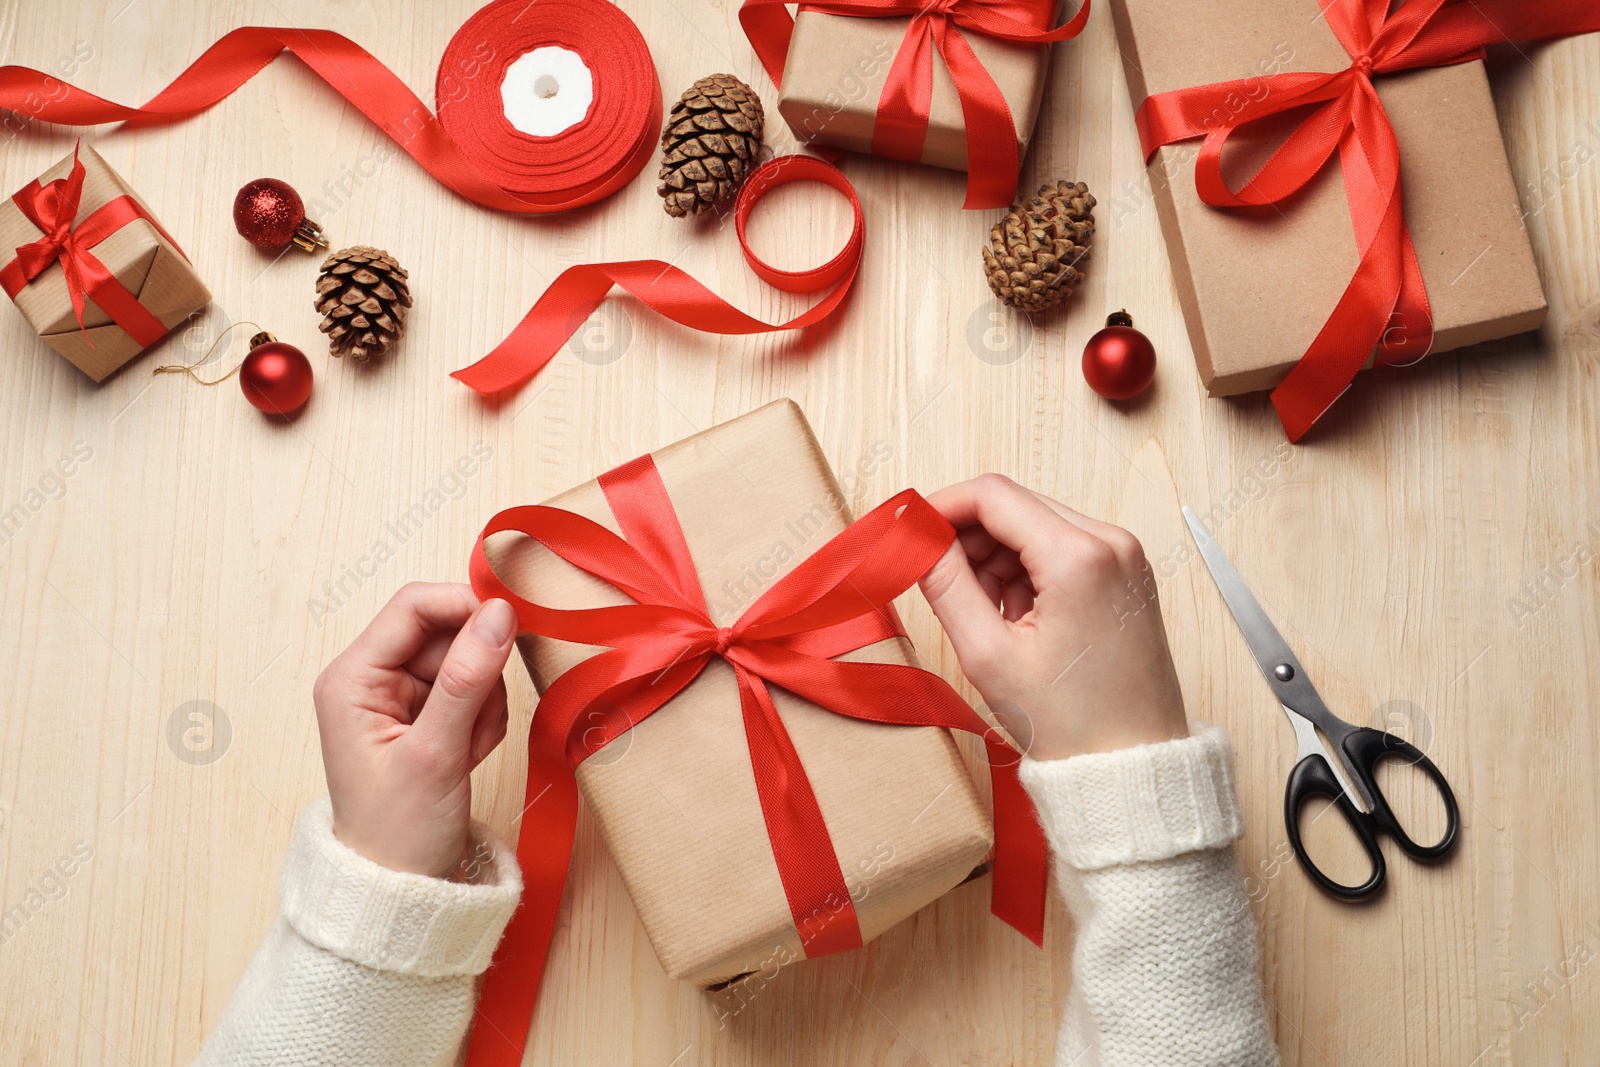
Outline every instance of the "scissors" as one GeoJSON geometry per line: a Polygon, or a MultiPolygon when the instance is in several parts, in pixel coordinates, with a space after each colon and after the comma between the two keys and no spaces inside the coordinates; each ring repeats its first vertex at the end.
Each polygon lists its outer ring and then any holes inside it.
{"type": "Polygon", "coordinates": [[[1377,841],[1380,833],[1391,837],[1403,853],[1418,861],[1438,861],[1456,846],[1459,834],[1459,813],[1452,789],[1431,760],[1413,745],[1392,733],[1354,725],[1333,715],[1315,689],[1300,662],[1203,523],[1187,505],[1182,510],[1204,560],[1245,637],[1254,658],[1282,705],[1297,738],[1297,760],[1286,785],[1285,824],[1294,854],[1307,875],[1325,891],[1343,900],[1358,901],[1373,897],[1385,882],[1386,866],[1377,841]],[[1373,868],[1365,882],[1352,886],[1333,880],[1318,868],[1303,845],[1300,832],[1300,812],[1312,798],[1325,798],[1338,807],[1364,848],[1373,868]],[[1383,759],[1403,759],[1421,769],[1435,786],[1446,808],[1447,826],[1439,841],[1427,846],[1416,844],[1400,825],[1377,784],[1374,769],[1383,759]]]}

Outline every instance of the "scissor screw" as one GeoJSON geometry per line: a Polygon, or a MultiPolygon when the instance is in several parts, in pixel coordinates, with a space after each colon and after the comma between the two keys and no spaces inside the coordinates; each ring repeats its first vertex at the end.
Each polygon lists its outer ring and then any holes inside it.
{"type": "Polygon", "coordinates": [[[1286,682],[1292,680],[1295,675],[1294,669],[1290,664],[1278,664],[1274,669],[1273,674],[1279,681],[1286,682]]]}

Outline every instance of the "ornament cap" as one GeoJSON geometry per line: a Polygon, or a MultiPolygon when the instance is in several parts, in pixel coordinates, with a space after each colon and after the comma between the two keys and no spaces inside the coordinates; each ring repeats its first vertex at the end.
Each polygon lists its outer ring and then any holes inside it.
{"type": "Polygon", "coordinates": [[[253,350],[263,344],[276,342],[278,340],[275,335],[263,330],[255,334],[250,338],[249,345],[249,349],[253,350]]]}
{"type": "Polygon", "coordinates": [[[306,217],[300,222],[291,239],[292,243],[306,252],[313,252],[319,248],[326,248],[330,245],[319,224],[306,217]]]}
{"type": "Polygon", "coordinates": [[[1113,313],[1106,318],[1106,327],[1117,326],[1121,326],[1130,328],[1134,326],[1134,322],[1131,316],[1127,313],[1124,308],[1113,313]]]}

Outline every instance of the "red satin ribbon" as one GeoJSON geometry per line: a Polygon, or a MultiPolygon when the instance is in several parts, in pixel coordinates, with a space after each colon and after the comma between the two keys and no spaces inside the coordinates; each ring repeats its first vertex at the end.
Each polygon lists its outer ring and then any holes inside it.
{"type": "Polygon", "coordinates": [[[744,258],[754,273],[768,283],[789,292],[815,292],[833,285],[832,291],[810,309],[780,324],[768,324],[731,306],[677,267],[657,259],[580,265],[568,268],[553,282],[507,338],[479,361],[451,375],[483,395],[522,385],[539,372],[604,299],[613,285],[619,285],[648,307],[672,321],[697,330],[721,334],[747,334],[806,328],[827,318],[846,297],[858,269],[864,245],[865,223],[856,191],[840,171],[818,158],[794,155],[771,159],[754,170],[741,188],[734,206],[735,229],[744,258]],[[802,271],[784,271],[766,264],[754,254],[746,238],[746,222],[756,203],[769,189],[798,180],[818,181],[839,191],[851,205],[853,222],[850,236],[840,252],[822,266],[802,271]]]}
{"type": "Polygon", "coordinates": [[[1203,202],[1218,207],[1276,204],[1298,192],[1338,152],[1360,259],[1355,274],[1320,333],[1272,398],[1289,439],[1297,442],[1341,395],[1374,350],[1380,363],[1404,365],[1424,357],[1432,345],[1433,324],[1421,274],[1401,207],[1399,143],[1372,83],[1372,75],[1479,60],[1489,43],[1573,35],[1600,30],[1600,6],[1592,0],[1409,0],[1391,13],[1389,0],[1320,0],[1324,17],[1353,60],[1346,70],[1328,73],[1287,72],[1171,91],[1147,98],[1135,116],[1147,160],[1163,145],[1204,137],[1196,165],[1196,187],[1203,202]],[[1310,110],[1269,160],[1235,193],[1227,185],[1221,172],[1221,155],[1228,138],[1242,126],[1274,114],[1309,106],[1310,110]]]}
{"type": "MultiPolygon", "coordinates": [[[[827,0],[799,5],[799,10],[865,18],[912,16],[879,100],[873,140],[873,154],[913,162],[921,161],[928,125],[932,91],[932,55],[936,50],[948,68],[961,103],[967,140],[968,183],[965,209],[1005,207],[1013,201],[1020,166],[1015,124],[1003,95],[962,34],[963,29],[1018,43],[1042,44],[1069,39],[1082,31],[1090,10],[1086,0],[1071,21],[1051,30],[1057,0],[827,0]]],[[[794,24],[783,0],[743,0],[740,11],[740,23],[775,84],[780,85],[794,24]]]]}
{"type": "Polygon", "coordinates": [[[152,345],[168,332],[168,328],[145,308],[90,249],[126,225],[143,218],[182,255],[180,247],[131,196],[119,195],[96,209],[74,226],[80,208],[86,171],[75,150],[73,167],[67,176],[42,185],[37,178],[11,197],[19,209],[41,232],[41,238],[16,248],[14,258],[0,268],[0,284],[12,299],[53,264],[61,264],[75,318],[87,338],[83,317],[86,300],[92,300],[142,348],[152,345]]]}
{"type": "Polygon", "coordinates": [[[128,107],[81,90],[43,72],[20,66],[0,66],[0,106],[62,125],[169,121],[198,114],[227,97],[287,49],[385,132],[430,174],[457,194],[486,207],[523,214],[553,213],[590,203],[625,185],[650,158],[660,126],[661,102],[656,73],[637,29],[616,6],[603,0],[497,0],[474,15],[450,43],[438,75],[439,105],[451,121],[442,123],[394,73],[353,41],[330,30],[247,26],[227,33],[143,107],[128,107]],[[560,44],[589,57],[596,98],[582,124],[556,137],[532,138],[515,132],[501,113],[495,126],[485,116],[485,109],[497,109],[504,70],[521,52],[539,44],[560,44]]]}
{"type": "Polygon", "coordinates": [[[584,759],[664,706],[719,655],[733,667],[738,681],[743,721],[765,821],[785,892],[807,957],[858,948],[862,940],[850,896],[809,781],[770,698],[770,682],[833,712],[871,722],[962,730],[984,737],[992,771],[996,842],[992,912],[1039,944],[1043,938],[1046,856],[1042,829],[1016,774],[1016,753],[937,675],[899,664],[843,662],[833,657],[901,633],[889,604],[938,560],[955,535],[951,526],[913,490],[893,497],[842,532],[765,593],[732,626],[719,628],[711,618],[682,530],[653,460],[646,455],[599,478],[624,538],[577,514],[541,505],[512,508],[490,519],[474,549],[469,570],[479,599],[503,598],[515,606],[522,631],[608,648],[562,674],[544,692],[530,726],[526,795],[518,848],[526,889],[487,975],[468,1057],[469,1067],[516,1067],[521,1058],[570,863],[577,813],[575,769],[584,759]],[[513,529],[534,538],[566,560],[628,594],[636,603],[582,610],[552,610],[516,596],[493,572],[484,553],[484,538],[513,529]]]}

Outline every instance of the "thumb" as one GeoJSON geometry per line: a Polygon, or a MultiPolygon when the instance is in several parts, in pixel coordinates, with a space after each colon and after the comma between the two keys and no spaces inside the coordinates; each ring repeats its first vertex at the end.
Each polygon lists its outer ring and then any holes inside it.
{"type": "Polygon", "coordinates": [[[961,542],[957,539],[919,581],[920,588],[950,640],[964,671],[979,686],[985,681],[973,676],[975,667],[981,674],[981,664],[994,661],[1006,636],[1006,625],[994,603],[982,587],[967,558],[961,542]]]}
{"type": "Polygon", "coordinates": [[[509,602],[493,598],[481,605],[459,632],[447,652],[414,727],[419,741],[440,753],[459,754],[467,760],[473,728],[482,707],[496,692],[516,634],[516,615],[509,602]]]}

